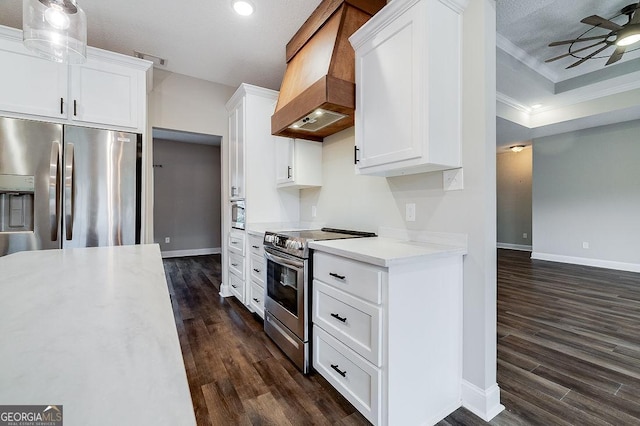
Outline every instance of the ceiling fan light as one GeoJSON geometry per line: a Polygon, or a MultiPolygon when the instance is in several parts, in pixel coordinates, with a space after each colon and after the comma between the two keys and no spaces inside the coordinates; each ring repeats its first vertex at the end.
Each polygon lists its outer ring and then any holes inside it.
{"type": "Polygon", "coordinates": [[[87,33],[86,16],[83,10],[77,6],[75,0],[23,0],[23,43],[30,50],[45,58],[53,61],[74,64],[86,62],[86,47],[87,33]]]}
{"type": "Polygon", "coordinates": [[[640,24],[634,24],[625,27],[624,29],[619,32],[615,44],[619,46],[627,46],[631,45],[640,41],[640,24]]]}

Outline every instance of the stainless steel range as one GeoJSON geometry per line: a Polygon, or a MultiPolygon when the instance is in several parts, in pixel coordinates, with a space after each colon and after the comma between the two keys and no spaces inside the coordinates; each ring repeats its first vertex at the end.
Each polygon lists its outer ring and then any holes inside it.
{"type": "Polygon", "coordinates": [[[319,230],[286,231],[280,232],[265,232],[264,242],[265,256],[267,262],[267,294],[265,300],[265,331],[298,367],[305,374],[309,373],[310,359],[310,337],[309,310],[311,293],[310,289],[313,275],[312,270],[312,257],[307,243],[314,241],[377,236],[373,233],[323,228],[319,230]]]}

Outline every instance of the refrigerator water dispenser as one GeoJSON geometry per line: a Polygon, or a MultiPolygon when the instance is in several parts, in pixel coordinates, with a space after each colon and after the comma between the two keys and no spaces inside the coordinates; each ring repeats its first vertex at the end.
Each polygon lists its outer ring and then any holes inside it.
{"type": "Polygon", "coordinates": [[[33,232],[34,228],[34,197],[35,183],[34,176],[6,175],[0,175],[0,233],[17,232],[33,232]]]}

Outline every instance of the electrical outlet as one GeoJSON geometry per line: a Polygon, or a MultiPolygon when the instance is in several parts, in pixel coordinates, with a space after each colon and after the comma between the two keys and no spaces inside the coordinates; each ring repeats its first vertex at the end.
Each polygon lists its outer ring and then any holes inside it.
{"type": "Polygon", "coordinates": [[[170,237],[165,237],[165,241],[163,241],[167,244],[170,243],[170,237]]]}
{"type": "Polygon", "coordinates": [[[314,219],[317,215],[317,205],[316,207],[315,205],[311,207],[311,215],[314,219]]]}
{"type": "Polygon", "coordinates": [[[406,206],[406,221],[412,222],[416,220],[416,207],[415,203],[407,203],[406,206]]]}
{"type": "Polygon", "coordinates": [[[527,239],[528,235],[527,233],[523,233],[522,236],[523,239],[527,239]]]}
{"type": "Polygon", "coordinates": [[[589,242],[583,242],[582,244],[582,248],[585,249],[589,249],[589,242]]]}

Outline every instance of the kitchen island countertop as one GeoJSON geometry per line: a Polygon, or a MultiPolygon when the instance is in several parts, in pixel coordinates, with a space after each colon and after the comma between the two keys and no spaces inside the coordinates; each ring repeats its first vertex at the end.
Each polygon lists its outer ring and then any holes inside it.
{"type": "Polygon", "coordinates": [[[461,256],[467,253],[466,247],[405,240],[385,237],[369,237],[365,238],[341,239],[310,242],[309,247],[313,249],[331,254],[337,255],[379,266],[388,267],[404,264],[419,262],[437,257],[457,255],[461,256]]]}
{"type": "Polygon", "coordinates": [[[128,246],[22,252],[0,258],[0,405],[63,405],[64,424],[112,425],[117,424],[196,425],[181,351],[158,245],[128,246]]]}

